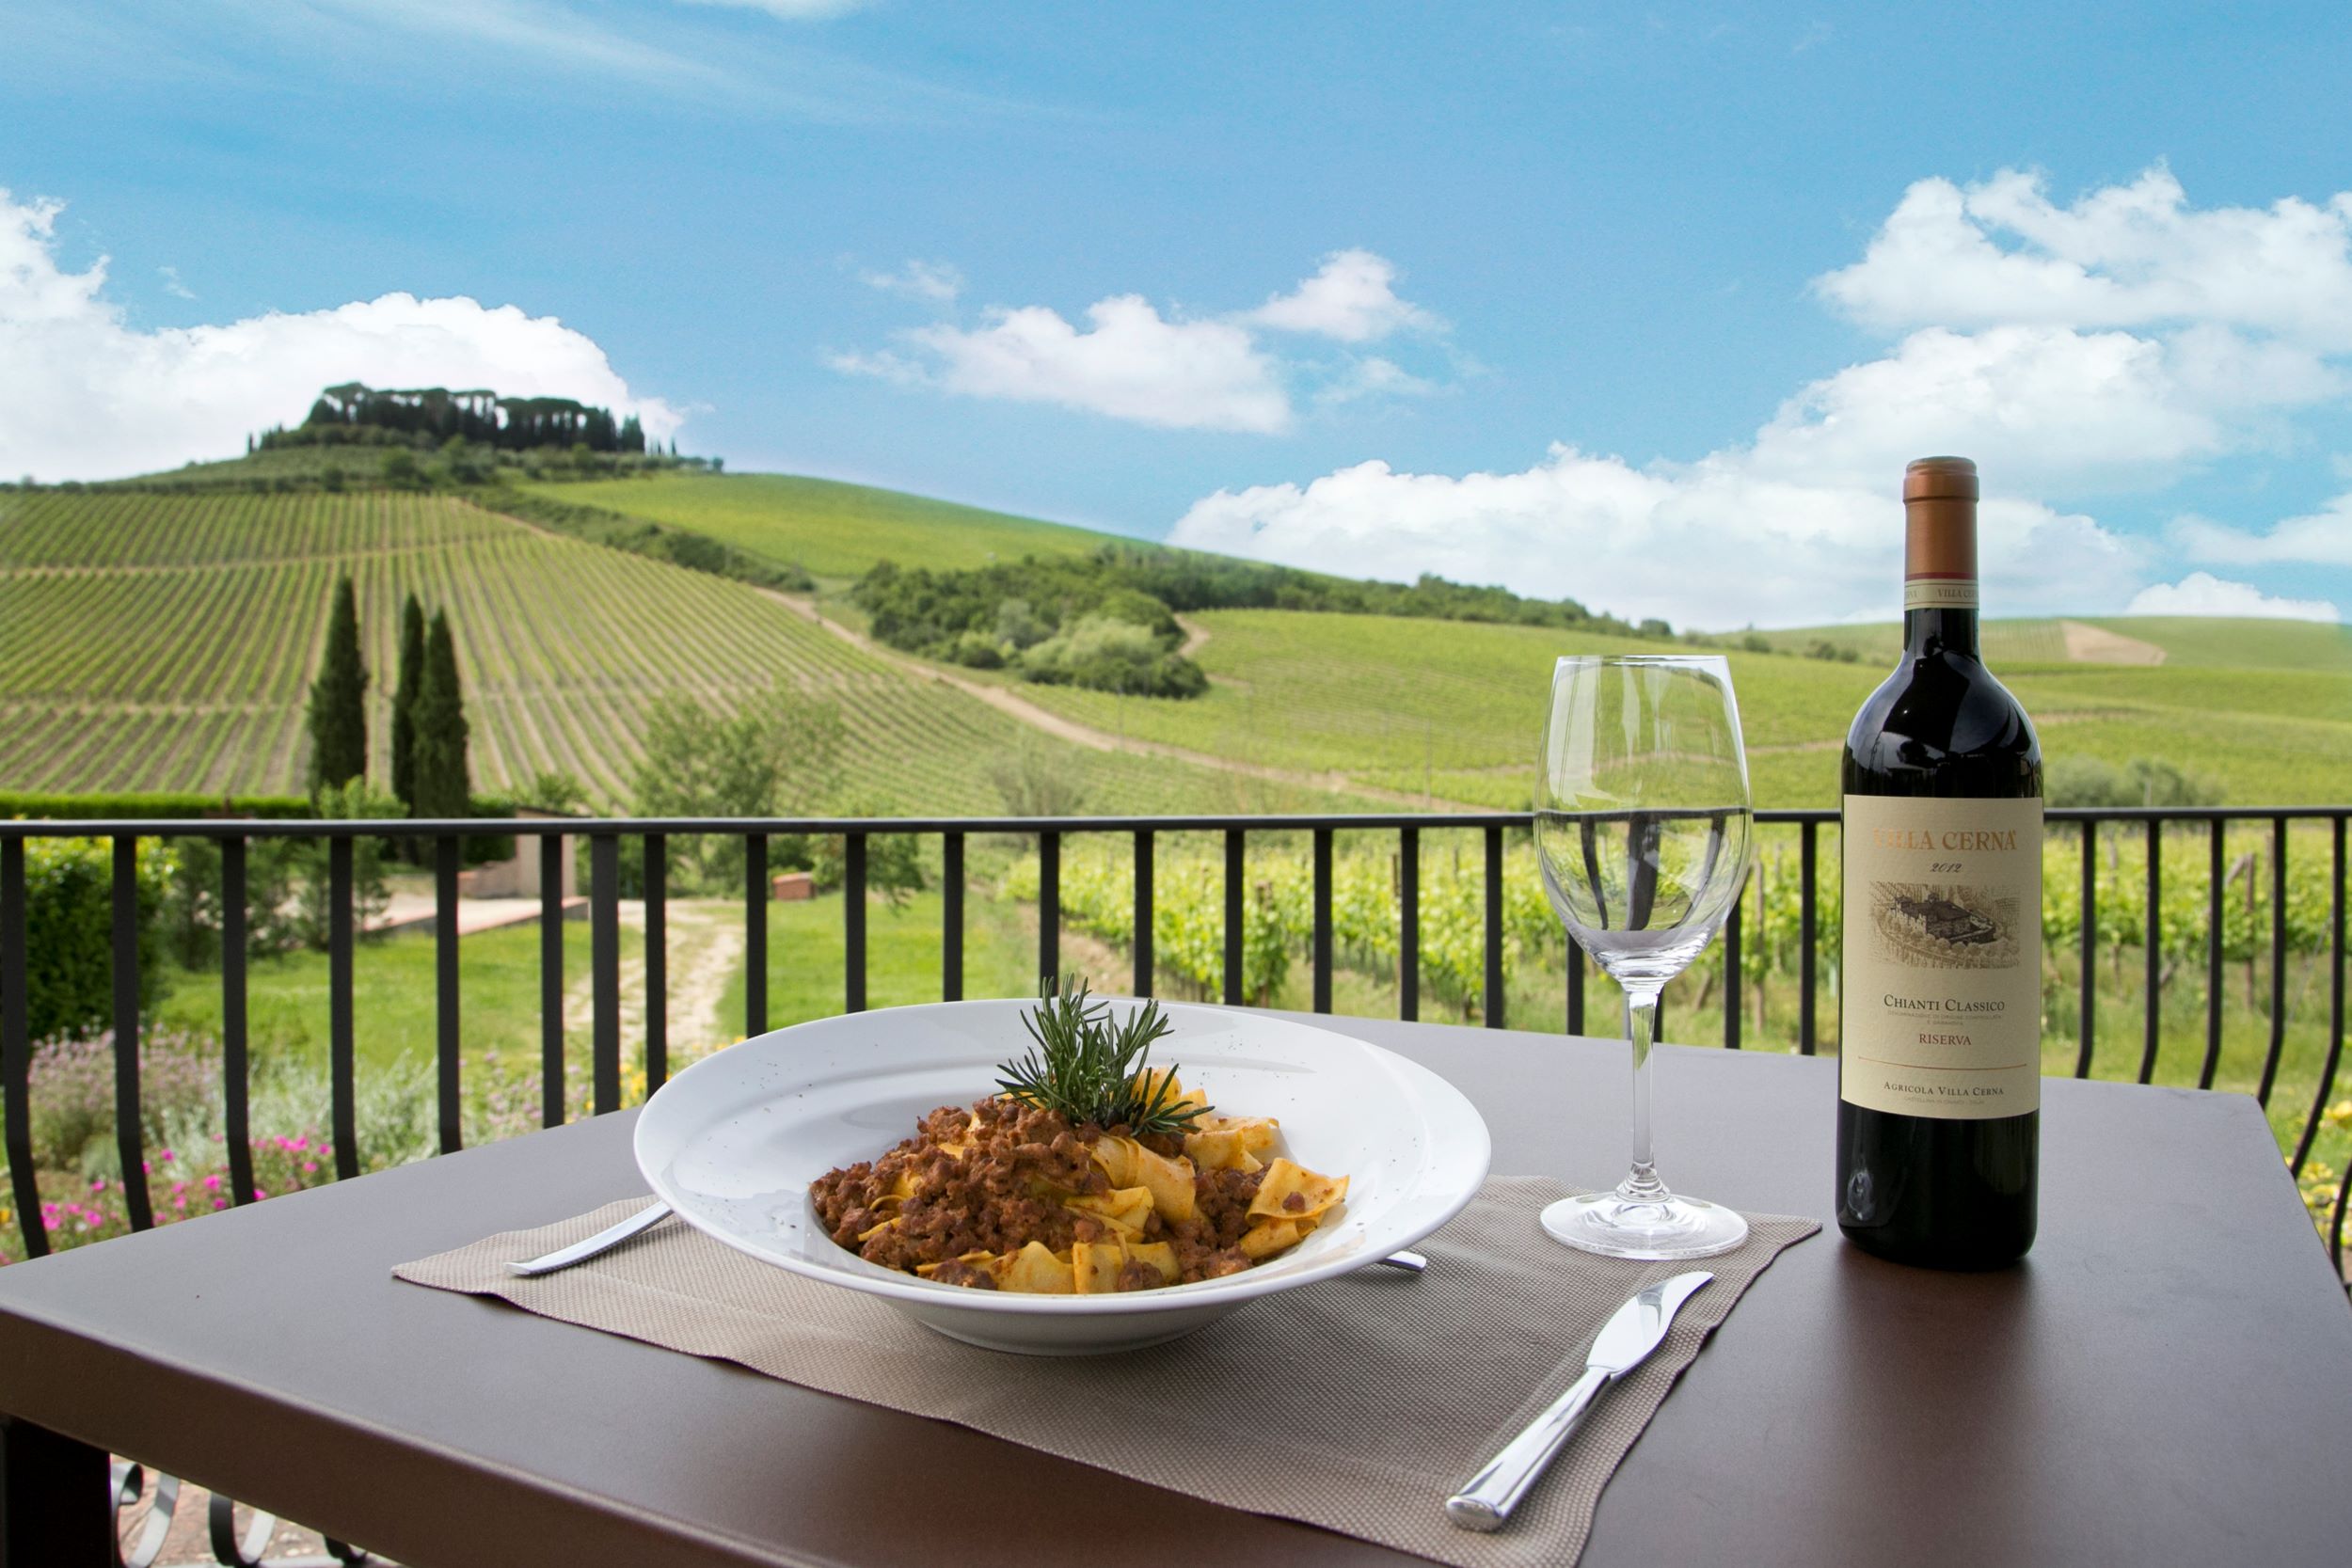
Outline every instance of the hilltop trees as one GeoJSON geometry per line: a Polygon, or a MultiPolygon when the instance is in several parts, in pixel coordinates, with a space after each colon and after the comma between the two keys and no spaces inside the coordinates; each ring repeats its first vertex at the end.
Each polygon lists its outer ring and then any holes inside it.
{"type": "Polygon", "coordinates": [[[361,656],[356,594],[352,579],[347,575],[340,579],[333,602],[323,660],[309,698],[308,724],[311,746],[308,783],[311,795],[337,788],[365,773],[367,752],[364,698],[369,677],[361,656]]]}
{"type": "Polygon", "coordinates": [[[413,814],[416,801],[415,751],[416,747],[416,706],[426,661],[427,626],[423,610],[415,593],[408,594],[403,609],[402,631],[391,720],[391,784],[394,796],[413,814]]]}
{"type": "Polygon", "coordinates": [[[469,811],[469,733],[453,636],[445,611],[434,613],[426,636],[422,670],[412,711],[414,733],[411,769],[413,798],[410,801],[411,816],[428,818],[464,816],[469,811]]]}

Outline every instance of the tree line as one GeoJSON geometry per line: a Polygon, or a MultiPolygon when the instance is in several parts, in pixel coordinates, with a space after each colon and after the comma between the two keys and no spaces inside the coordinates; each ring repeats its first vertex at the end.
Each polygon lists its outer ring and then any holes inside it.
{"type": "Polygon", "coordinates": [[[457,436],[467,441],[512,451],[580,445],[595,452],[646,452],[647,439],[635,415],[617,420],[610,409],[564,398],[501,396],[489,389],[451,390],[446,388],[377,389],[354,382],[325,388],[298,428],[275,427],[253,440],[247,450],[319,444],[350,439],[358,431],[380,430],[437,443],[457,436]]]}

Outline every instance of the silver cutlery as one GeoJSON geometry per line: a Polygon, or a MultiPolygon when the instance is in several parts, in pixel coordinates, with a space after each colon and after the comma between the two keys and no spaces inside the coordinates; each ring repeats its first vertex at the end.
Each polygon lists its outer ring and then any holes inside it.
{"type": "MultiPolygon", "coordinates": [[[[511,1275],[529,1278],[555,1272],[590,1259],[647,1229],[673,1212],[665,1202],[656,1201],[641,1212],[580,1242],[531,1259],[509,1262],[506,1266],[511,1275]]],[[[1377,1260],[1382,1265],[1417,1275],[1427,1269],[1428,1259],[1419,1252],[1401,1250],[1377,1260]]]]}
{"type": "Polygon", "coordinates": [[[1640,1366],[1664,1340],[1677,1311],[1691,1295],[1713,1280],[1712,1273],[1696,1271],[1676,1275],[1638,1292],[1613,1315],[1595,1339],[1583,1374],[1554,1402],[1508,1443],[1444,1506],[1449,1521],[1460,1528],[1484,1532],[1500,1528],[1581,1427],[1605,1386],[1640,1366]]]}

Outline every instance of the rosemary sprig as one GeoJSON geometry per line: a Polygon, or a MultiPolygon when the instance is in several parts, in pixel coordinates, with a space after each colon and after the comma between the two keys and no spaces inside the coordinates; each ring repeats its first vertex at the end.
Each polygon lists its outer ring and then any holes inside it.
{"type": "Polygon", "coordinates": [[[1114,1022],[1109,1004],[1090,997],[1085,980],[1074,975],[1057,985],[1051,977],[1042,985],[1039,1006],[1022,1016],[1034,1044],[1021,1058],[999,1065],[998,1085],[1009,1097],[1061,1115],[1074,1126],[1089,1123],[1107,1129],[1123,1123],[1135,1136],[1184,1132],[1206,1107],[1198,1104],[1177,1105],[1173,1069],[1153,1075],[1148,1072],[1150,1047],[1173,1029],[1154,1000],[1121,1022],[1114,1022]]]}

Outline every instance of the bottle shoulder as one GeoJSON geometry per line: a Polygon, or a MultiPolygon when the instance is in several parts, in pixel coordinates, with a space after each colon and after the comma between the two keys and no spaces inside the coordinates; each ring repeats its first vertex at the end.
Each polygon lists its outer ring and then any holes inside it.
{"type": "Polygon", "coordinates": [[[2037,732],[2022,705],[1979,660],[1947,651],[1905,659],[1863,703],[1850,729],[1844,754],[1847,793],[1910,792],[1902,783],[1925,784],[1931,776],[1961,786],[1951,793],[2041,794],[2041,752],[2037,732]]]}

